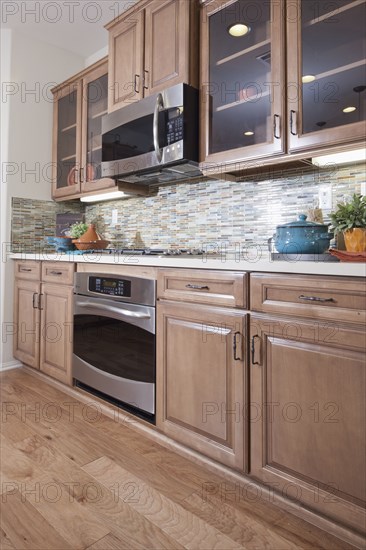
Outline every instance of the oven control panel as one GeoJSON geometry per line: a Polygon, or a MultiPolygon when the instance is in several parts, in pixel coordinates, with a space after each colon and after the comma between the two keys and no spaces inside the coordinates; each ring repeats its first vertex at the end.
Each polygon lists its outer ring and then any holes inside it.
{"type": "Polygon", "coordinates": [[[118,278],[100,277],[89,276],[89,281],[88,290],[97,293],[107,295],[123,297],[131,297],[131,282],[132,281],[118,278]]]}

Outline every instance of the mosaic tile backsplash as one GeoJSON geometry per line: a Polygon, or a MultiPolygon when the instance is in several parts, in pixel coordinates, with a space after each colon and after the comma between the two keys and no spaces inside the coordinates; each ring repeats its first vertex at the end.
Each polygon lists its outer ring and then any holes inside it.
{"type": "MultiPolygon", "coordinates": [[[[96,223],[97,229],[104,238],[110,240],[112,245],[118,247],[132,246],[197,248],[245,245],[249,243],[264,244],[273,233],[278,224],[296,220],[299,214],[317,206],[320,186],[331,185],[333,210],[337,203],[350,198],[354,192],[361,193],[361,183],[366,181],[366,165],[362,163],[330,170],[308,167],[271,173],[270,177],[266,175],[248,177],[243,181],[237,183],[221,180],[213,180],[151,188],[148,196],[93,204],[84,207],[75,202],[59,203],[13,199],[13,246],[15,251],[20,246],[32,246],[32,241],[40,243],[44,235],[54,234],[56,212],[85,210],[86,221],[96,223]],[[118,210],[118,224],[112,225],[112,210],[118,210]]],[[[325,215],[324,222],[330,222],[325,215]]]]}

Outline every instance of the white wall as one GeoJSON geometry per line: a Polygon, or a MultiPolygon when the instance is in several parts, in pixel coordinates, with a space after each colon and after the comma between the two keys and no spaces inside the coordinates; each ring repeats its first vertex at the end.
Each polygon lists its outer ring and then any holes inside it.
{"type": "Polygon", "coordinates": [[[7,259],[6,252],[9,248],[11,229],[11,197],[20,197],[44,200],[51,200],[50,167],[52,160],[52,129],[53,113],[51,88],[84,68],[85,64],[84,58],[65,50],[27,36],[16,30],[1,30],[1,76],[3,91],[5,85],[6,94],[3,93],[1,131],[2,144],[1,151],[2,173],[1,198],[1,241],[2,245],[1,280],[1,308],[2,346],[0,358],[0,368],[6,368],[14,363],[11,338],[4,333],[12,325],[12,314],[13,273],[11,261],[7,259]]]}

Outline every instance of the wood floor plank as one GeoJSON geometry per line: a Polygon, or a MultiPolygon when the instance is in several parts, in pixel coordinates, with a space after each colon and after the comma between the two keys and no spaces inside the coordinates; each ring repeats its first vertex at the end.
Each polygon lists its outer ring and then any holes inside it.
{"type": "Polygon", "coordinates": [[[3,495],[0,505],[0,516],[1,528],[7,535],[16,550],[66,550],[72,548],[59,534],[26,499],[22,498],[21,494],[17,491],[3,495]]]}
{"type": "MultiPolygon", "coordinates": [[[[14,490],[25,488],[26,501],[47,524],[72,548],[93,550],[134,549],[178,549],[245,548],[249,550],[348,550],[351,546],[265,500],[237,493],[234,482],[228,482],[226,477],[180,455],[173,449],[168,449],[143,434],[128,423],[122,424],[100,413],[95,423],[85,416],[85,404],[21,369],[0,373],[2,401],[6,403],[8,417],[2,415],[1,441],[4,445],[1,470],[2,479],[6,482],[12,481],[14,490]],[[43,488],[56,483],[61,488],[62,496],[55,504],[45,498],[38,499],[28,491],[36,486],[43,488]],[[61,411],[61,419],[52,420],[52,404],[61,411]],[[92,497],[96,490],[98,499],[92,497]]],[[[2,550],[19,550],[5,528],[0,534],[2,550]]],[[[244,478],[237,483],[244,487],[251,485],[250,480],[244,478]]],[[[21,509],[18,521],[23,517],[21,509]]]]}
{"type": "MultiPolygon", "coordinates": [[[[152,548],[181,549],[182,547],[179,543],[167,535],[128,505],[128,501],[123,502],[118,497],[117,486],[107,487],[101,484],[74,462],[68,459],[58,451],[48,442],[44,445],[39,445],[42,439],[37,436],[14,444],[17,449],[21,449],[39,467],[46,471],[50,477],[47,481],[48,486],[52,484],[50,480],[57,485],[63,496],[68,495],[67,501],[72,503],[76,502],[83,506],[83,513],[95,518],[128,548],[141,549],[152,548]]],[[[55,517],[48,508],[43,505],[48,501],[44,499],[33,504],[53,524],[55,517]]],[[[42,498],[44,496],[46,483],[43,484],[40,491],[42,498]]],[[[69,523],[70,535],[75,534],[73,525],[69,523]]],[[[76,533],[77,541],[83,533],[76,533]]],[[[63,509],[59,509],[61,518],[63,509]]],[[[80,508],[76,513],[81,514],[80,508]]]]}
{"type": "Polygon", "coordinates": [[[121,490],[118,498],[129,498],[129,505],[174,539],[179,540],[184,547],[192,550],[205,549],[239,549],[243,547],[181,506],[163,495],[141,480],[127,471],[107,457],[103,457],[82,468],[106,486],[117,483],[121,490]]]}
{"type": "Polygon", "coordinates": [[[0,549],[3,550],[15,550],[15,548],[8,537],[4,530],[0,527],[0,549]]]}

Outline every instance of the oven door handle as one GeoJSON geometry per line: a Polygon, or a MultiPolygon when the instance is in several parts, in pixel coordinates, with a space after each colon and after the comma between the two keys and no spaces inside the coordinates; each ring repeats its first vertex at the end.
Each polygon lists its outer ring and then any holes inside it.
{"type": "Polygon", "coordinates": [[[77,302],[77,306],[83,308],[97,309],[117,314],[118,315],[122,315],[126,317],[142,319],[149,319],[152,317],[146,313],[142,313],[134,312],[124,309],[107,305],[100,304],[87,302],[77,302]]]}

